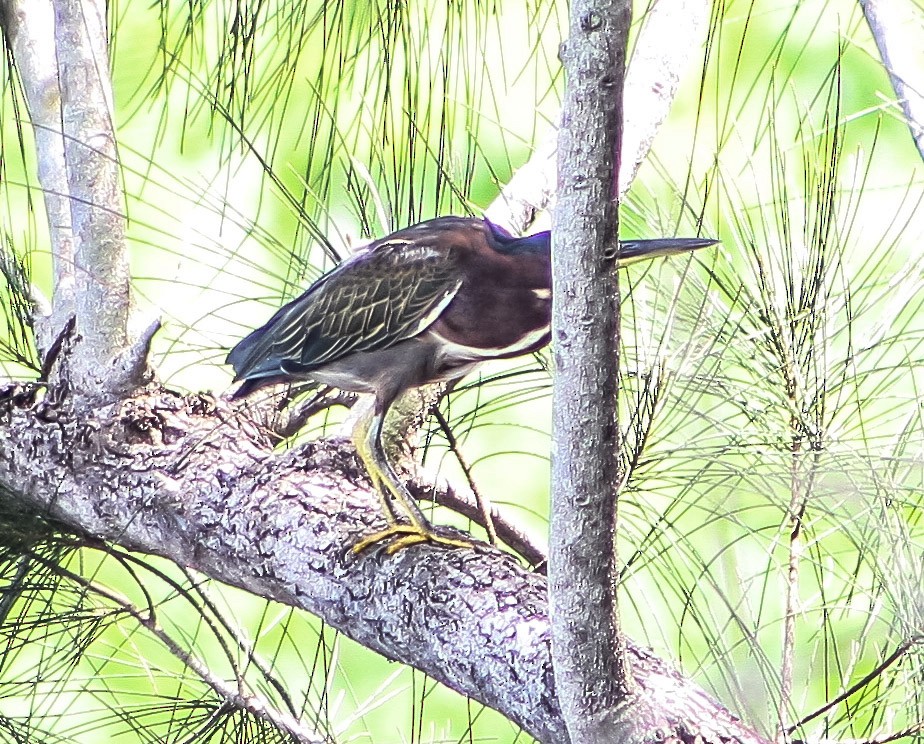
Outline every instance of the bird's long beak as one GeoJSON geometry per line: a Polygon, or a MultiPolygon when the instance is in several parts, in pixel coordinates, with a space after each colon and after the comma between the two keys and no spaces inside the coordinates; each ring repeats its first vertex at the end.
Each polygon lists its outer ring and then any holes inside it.
{"type": "Polygon", "coordinates": [[[642,260],[648,260],[697,250],[717,244],[719,240],[704,238],[662,238],[660,239],[628,240],[620,241],[620,252],[618,256],[618,262],[620,267],[642,260]]]}

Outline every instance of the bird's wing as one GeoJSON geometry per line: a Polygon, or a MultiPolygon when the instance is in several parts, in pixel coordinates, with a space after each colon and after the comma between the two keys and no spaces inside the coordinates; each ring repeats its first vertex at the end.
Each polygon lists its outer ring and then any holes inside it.
{"type": "Polygon", "coordinates": [[[383,349],[420,333],[433,323],[455,294],[461,283],[454,253],[403,239],[386,239],[353,256],[317,282],[298,298],[281,308],[265,326],[256,330],[237,345],[228,358],[239,378],[268,376],[272,373],[299,374],[337,360],[351,353],[383,349]]]}

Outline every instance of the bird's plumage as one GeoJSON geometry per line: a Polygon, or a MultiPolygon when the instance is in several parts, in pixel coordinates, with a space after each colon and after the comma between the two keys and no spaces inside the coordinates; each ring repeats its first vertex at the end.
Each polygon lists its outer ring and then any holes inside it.
{"type": "MultiPolygon", "coordinates": [[[[432,365],[416,365],[414,378],[408,385],[453,378],[482,360],[524,353],[547,343],[550,312],[549,233],[517,240],[484,220],[448,217],[417,224],[370,244],[315,282],[304,294],[282,307],[264,326],[251,333],[232,349],[226,360],[245,383],[235,396],[240,397],[260,387],[289,379],[313,377],[348,390],[374,392],[376,380],[349,378],[345,371],[351,358],[357,367],[402,365],[392,349],[406,353],[434,355],[432,365]]],[[[386,374],[380,384],[396,383],[395,374],[386,374]]]]}
{"type": "MultiPolygon", "coordinates": [[[[430,383],[457,380],[486,360],[516,356],[541,348],[549,341],[551,314],[551,235],[546,231],[518,239],[487,220],[444,216],[405,228],[370,244],[318,280],[300,296],[279,309],[268,322],[240,341],[226,357],[241,384],[234,397],[239,398],[267,385],[310,378],[348,391],[374,393],[376,405],[358,422],[354,435],[358,450],[382,499],[392,527],[361,542],[359,548],[398,535],[391,549],[426,540],[456,545],[460,542],[437,536],[385,457],[380,438],[382,422],[390,406],[403,391],[430,383]],[[412,525],[397,523],[388,495],[404,505],[412,525]]],[[[715,243],[706,239],[663,239],[651,241],[627,241],[620,244],[619,265],[694,250],[715,243]]]]}
{"type": "Polygon", "coordinates": [[[414,245],[405,240],[393,238],[377,242],[342,263],[315,283],[301,296],[282,307],[266,324],[243,339],[228,355],[227,362],[234,367],[237,377],[258,384],[272,384],[280,375],[290,378],[304,376],[326,364],[332,364],[352,354],[373,352],[416,336],[435,320],[443,306],[452,299],[461,284],[450,256],[427,245],[414,245]]]}

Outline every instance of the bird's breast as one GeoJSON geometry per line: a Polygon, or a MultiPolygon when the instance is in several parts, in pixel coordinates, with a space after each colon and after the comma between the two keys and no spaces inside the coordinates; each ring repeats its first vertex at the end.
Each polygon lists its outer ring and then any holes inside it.
{"type": "Polygon", "coordinates": [[[545,345],[549,340],[551,313],[551,292],[545,288],[485,286],[483,287],[462,287],[430,330],[444,346],[446,355],[458,358],[480,359],[503,358],[529,353],[545,345]]]}

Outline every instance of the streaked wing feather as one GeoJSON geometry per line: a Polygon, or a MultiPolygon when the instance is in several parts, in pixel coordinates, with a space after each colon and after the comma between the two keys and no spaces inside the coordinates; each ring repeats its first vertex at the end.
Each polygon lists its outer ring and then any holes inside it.
{"type": "Polygon", "coordinates": [[[321,279],[300,297],[281,308],[267,324],[242,341],[229,358],[239,378],[281,370],[291,374],[308,371],[353,353],[386,348],[423,331],[454,296],[460,285],[455,258],[451,252],[401,240],[394,240],[376,244],[345,262],[321,279]]]}

